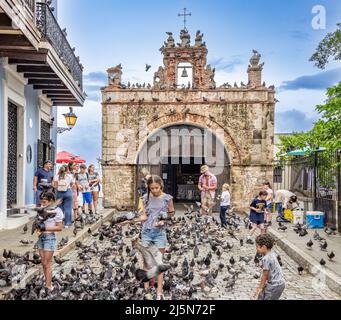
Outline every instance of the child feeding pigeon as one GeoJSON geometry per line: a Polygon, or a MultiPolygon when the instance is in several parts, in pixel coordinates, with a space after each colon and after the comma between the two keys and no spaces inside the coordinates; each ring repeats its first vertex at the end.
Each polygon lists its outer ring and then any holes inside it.
{"type": "Polygon", "coordinates": [[[51,211],[52,215],[48,216],[47,220],[42,220],[35,228],[38,232],[39,237],[37,245],[41,259],[42,264],[46,283],[46,287],[49,292],[53,291],[52,282],[52,258],[56,249],[57,242],[55,233],[62,231],[63,227],[63,217],[64,219],[63,211],[59,208],[57,206],[59,202],[57,202],[54,194],[50,192],[42,193],[40,200],[42,208],[47,214],[51,211]]]}
{"type": "MultiPolygon", "coordinates": [[[[147,181],[147,193],[143,197],[143,206],[139,211],[143,214],[139,217],[132,220],[123,222],[122,224],[127,224],[143,222],[141,240],[142,238],[142,245],[146,248],[154,246],[158,248],[162,255],[164,254],[167,244],[167,233],[166,235],[167,220],[171,218],[175,213],[173,201],[173,196],[163,193],[164,187],[163,181],[160,176],[152,175],[147,181]]],[[[157,300],[163,299],[163,273],[157,273],[157,300]]],[[[145,262],[144,268],[146,272],[150,271],[145,262]]],[[[149,282],[145,282],[145,289],[149,289],[149,282]]]]}
{"type": "Polygon", "coordinates": [[[276,256],[272,251],[275,241],[271,236],[267,234],[263,234],[256,238],[256,245],[257,253],[263,255],[262,263],[263,267],[263,271],[260,283],[257,289],[255,294],[255,298],[259,300],[279,300],[285,288],[285,282],[280,264],[276,256]]]}
{"type": "Polygon", "coordinates": [[[268,195],[269,194],[265,191],[261,191],[258,196],[258,197],[253,200],[250,206],[250,219],[252,226],[252,228],[248,237],[246,243],[250,244],[254,244],[253,240],[251,238],[259,226],[262,234],[265,234],[264,217],[266,206],[266,199],[268,195]]]}

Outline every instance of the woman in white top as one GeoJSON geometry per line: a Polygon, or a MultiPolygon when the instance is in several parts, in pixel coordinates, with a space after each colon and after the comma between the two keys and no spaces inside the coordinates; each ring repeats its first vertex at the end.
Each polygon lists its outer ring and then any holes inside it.
{"type": "Polygon", "coordinates": [[[222,194],[220,197],[220,208],[221,208],[220,212],[220,216],[222,228],[227,228],[227,226],[226,213],[227,215],[230,208],[230,204],[231,196],[229,190],[230,190],[230,186],[228,184],[224,184],[222,188],[222,194]]]}
{"type": "Polygon", "coordinates": [[[60,207],[64,213],[65,219],[65,228],[72,226],[72,216],[73,202],[73,198],[72,187],[74,183],[74,176],[68,173],[67,167],[62,166],[54,180],[54,188],[57,190],[56,195],[57,199],[62,199],[63,201],[60,207]]]}
{"type": "MultiPolygon", "coordinates": [[[[52,291],[52,259],[54,252],[56,248],[57,241],[55,233],[62,231],[63,225],[63,213],[61,209],[57,207],[55,217],[47,220],[39,225],[39,232],[38,230],[39,237],[37,245],[41,259],[46,282],[46,287],[48,291],[52,291]]],[[[41,206],[46,207],[55,202],[56,200],[55,196],[51,191],[46,193],[42,193],[40,197],[41,206]]]]}

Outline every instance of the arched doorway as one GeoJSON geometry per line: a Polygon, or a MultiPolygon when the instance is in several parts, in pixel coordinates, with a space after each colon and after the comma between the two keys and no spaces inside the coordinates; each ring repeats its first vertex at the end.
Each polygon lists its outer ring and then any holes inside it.
{"type": "MultiPolygon", "coordinates": [[[[225,183],[230,183],[231,171],[231,165],[230,158],[226,149],[218,136],[210,130],[198,126],[187,124],[177,124],[158,130],[149,137],[140,150],[137,162],[137,187],[142,179],[141,168],[147,168],[151,174],[156,174],[162,177],[165,183],[165,192],[171,194],[177,203],[182,203],[200,201],[200,193],[197,187],[200,175],[200,168],[203,164],[207,164],[210,168],[211,172],[217,176],[218,182],[218,192],[221,192],[222,185],[225,183]]],[[[219,209],[219,204],[218,202],[215,209],[219,209]]]]}

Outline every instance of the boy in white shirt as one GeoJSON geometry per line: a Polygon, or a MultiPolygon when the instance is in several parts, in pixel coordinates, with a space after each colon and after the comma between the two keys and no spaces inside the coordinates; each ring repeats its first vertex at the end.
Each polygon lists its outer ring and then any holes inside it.
{"type": "Polygon", "coordinates": [[[226,215],[228,212],[230,208],[231,195],[230,194],[229,189],[230,191],[230,187],[228,184],[224,184],[222,188],[222,194],[220,197],[220,214],[221,224],[222,228],[227,228],[227,224],[226,215]]]}

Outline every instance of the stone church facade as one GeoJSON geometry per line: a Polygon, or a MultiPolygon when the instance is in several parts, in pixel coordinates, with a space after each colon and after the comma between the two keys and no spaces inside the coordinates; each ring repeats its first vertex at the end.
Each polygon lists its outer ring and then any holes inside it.
{"type": "Polygon", "coordinates": [[[264,63],[260,63],[261,55],[254,50],[247,70],[248,76],[248,84],[232,85],[226,83],[217,87],[215,80],[215,69],[207,64],[208,50],[202,34],[198,31],[195,38],[195,42],[191,45],[191,37],[187,30],[182,30],[180,36],[181,43],[176,43],[172,33],[168,33],[168,39],[160,50],[163,56],[163,65],[155,72],[153,84],[122,84],[123,69],[121,65],[108,69],[108,86],[102,89],[102,111],[103,129],[102,152],[104,206],[122,209],[132,209],[136,205],[141,176],[140,169],[145,166],[151,173],[160,175],[164,179],[166,192],[171,193],[178,202],[192,202],[199,199],[196,187],[199,175],[200,165],[207,164],[217,176],[220,192],[223,182],[231,185],[232,204],[235,208],[242,209],[248,207],[250,200],[257,194],[262,183],[273,180],[273,171],[275,92],[274,86],[266,87],[262,80],[262,72],[264,63]],[[178,141],[179,147],[174,147],[171,141],[178,141]],[[223,153],[217,151],[221,145],[223,153]]]}

